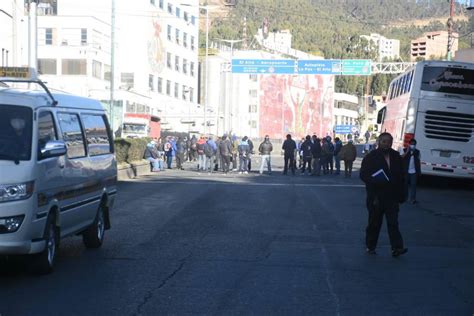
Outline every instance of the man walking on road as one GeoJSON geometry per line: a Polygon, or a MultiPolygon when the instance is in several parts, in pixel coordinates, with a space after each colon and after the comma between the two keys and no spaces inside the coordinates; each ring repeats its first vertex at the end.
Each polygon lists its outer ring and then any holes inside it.
{"type": "Polygon", "coordinates": [[[287,137],[282,146],[282,148],[284,152],[284,170],[283,174],[286,175],[288,170],[288,163],[293,175],[295,175],[295,152],[297,148],[295,141],[291,139],[291,134],[288,134],[287,137]]]}
{"type": "Polygon", "coordinates": [[[261,159],[260,174],[263,174],[264,165],[267,164],[268,172],[270,174],[272,173],[271,168],[271,153],[273,149],[273,147],[271,143],[268,135],[266,135],[264,141],[260,144],[259,148],[259,152],[261,156],[261,159]]]}
{"type": "Polygon", "coordinates": [[[407,248],[404,248],[403,240],[398,225],[399,203],[403,202],[405,198],[403,164],[402,159],[397,151],[391,149],[393,138],[390,133],[382,133],[379,137],[379,148],[371,152],[363,159],[360,171],[360,177],[366,185],[367,196],[366,201],[368,212],[368,225],[366,229],[366,250],[368,254],[375,254],[375,252],[384,214],[386,218],[389,237],[392,249],[392,256],[397,257],[407,252],[407,248]]]}
{"type": "Polygon", "coordinates": [[[348,143],[346,145],[342,146],[341,150],[338,156],[339,156],[340,160],[344,160],[345,176],[346,178],[351,177],[352,173],[353,163],[355,160],[357,156],[357,151],[352,139],[349,139],[348,143]]]}
{"type": "Polygon", "coordinates": [[[242,138],[242,139],[239,146],[238,145],[239,161],[239,174],[243,173],[248,174],[248,158],[250,154],[250,148],[248,144],[248,137],[246,136],[242,138]]]}

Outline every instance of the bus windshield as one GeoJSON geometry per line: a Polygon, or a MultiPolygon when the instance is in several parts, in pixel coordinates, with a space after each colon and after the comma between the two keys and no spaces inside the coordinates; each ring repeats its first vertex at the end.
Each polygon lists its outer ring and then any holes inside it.
{"type": "Polygon", "coordinates": [[[426,91],[467,95],[471,96],[474,95],[474,69],[469,69],[445,67],[432,67],[426,66],[423,71],[421,90],[426,91]]]}
{"type": "Polygon", "coordinates": [[[32,109],[22,106],[0,105],[0,160],[11,160],[13,161],[30,160],[31,152],[32,126],[32,109]]]}

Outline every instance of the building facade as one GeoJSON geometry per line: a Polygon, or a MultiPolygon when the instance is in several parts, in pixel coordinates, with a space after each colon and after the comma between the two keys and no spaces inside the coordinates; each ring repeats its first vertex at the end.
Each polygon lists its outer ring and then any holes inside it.
{"type": "MultiPolygon", "coordinates": [[[[417,39],[411,41],[411,61],[415,61],[420,58],[428,60],[429,59],[444,59],[447,53],[448,41],[448,31],[438,31],[436,32],[430,32],[426,33],[421,37],[417,39]]],[[[452,41],[451,46],[451,50],[453,53],[453,57],[458,49],[458,33],[453,33],[452,41]]]]}
{"type": "MultiPolygon", "coordinates": [[[[37,66],[40,76],[51,88],[102,100],[109,110],[113,129],[118,136],[124,120],[129,116],[139,115],[161,121],[162,128],[173,131],[188,132],[190,128],[187,119],[191,116],[198,117],[200,109],[197,96],[198,86],[198,53],[199,15],[198,0],[188,0],[185,5],[178,1],[155,0],[115,1],[114,18],[112,18],[112,1],[80,0],[59,0],[55,1],[39,0],[37,7],[37,66]],[[112,30],[114,34],[114,55],[112,51],[112,30]],[[110,100],[113,96],[114,106],[110,107],[110,100]],[[114,79],[114,88],[112,92],[112,75],[114,79]]],[[[22,36],[17,36],[17,65],[28,65],[28,12],[27,1],[13,0],[10,4],[18,8],[24,22],[15,24],[21,31],[22,36]]],[[[13,38],[12,34],[0,37],[0,45],[5,46],[4,50],[13,51],[13,44],[3,38],[13,38]]],[[[4,17],[13,21],[13,13],[4,17]]],[[[195,128],[203,130],[196,121],[195,128]]],[[[4,53],[4,65],[7,62],[4,53]]],[[[8,61],[12,64],[10,55],[8,61]]]]}
{"type": "Polygon", "coordinates": [[[378,57],[379,61],[386,59],[396,59],[400,57],[400,41],[396,39],[389,39],[377,33],[373,33],[369,35],[364,35],[360,36],[372,42],[376,45],[377,49],[378,57]]]}

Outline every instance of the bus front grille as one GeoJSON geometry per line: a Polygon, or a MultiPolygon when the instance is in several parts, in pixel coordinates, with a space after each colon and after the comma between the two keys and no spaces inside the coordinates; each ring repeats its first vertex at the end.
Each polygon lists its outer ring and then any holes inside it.
{"type": "Polygon", "coordinates": [[[448,112],[434,111],[427,111],[425,118],[425,137],[428,138],[446,140],[461,142],[468,142],[474,133],[474,115],[448,112]]]}

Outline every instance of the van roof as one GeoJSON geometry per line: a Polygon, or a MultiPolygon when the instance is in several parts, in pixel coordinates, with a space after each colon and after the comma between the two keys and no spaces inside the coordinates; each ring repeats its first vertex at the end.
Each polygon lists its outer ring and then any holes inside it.
{"type": "MultiPolygon", "coordinates": [[[[0,104],[11,104],[27,106],[34,108],[45,106],[52,106],[51,98],[48,95],[44,90],[35,90],[4,87],[0,87],[0,104]]],[[[63,108],[77,108],[103,111],[104,109],[103,105],[97,100],[85,97],[79,96],[57,91],[50,91],[54,98],[59,103],[54,107],[63,108]]]]}

